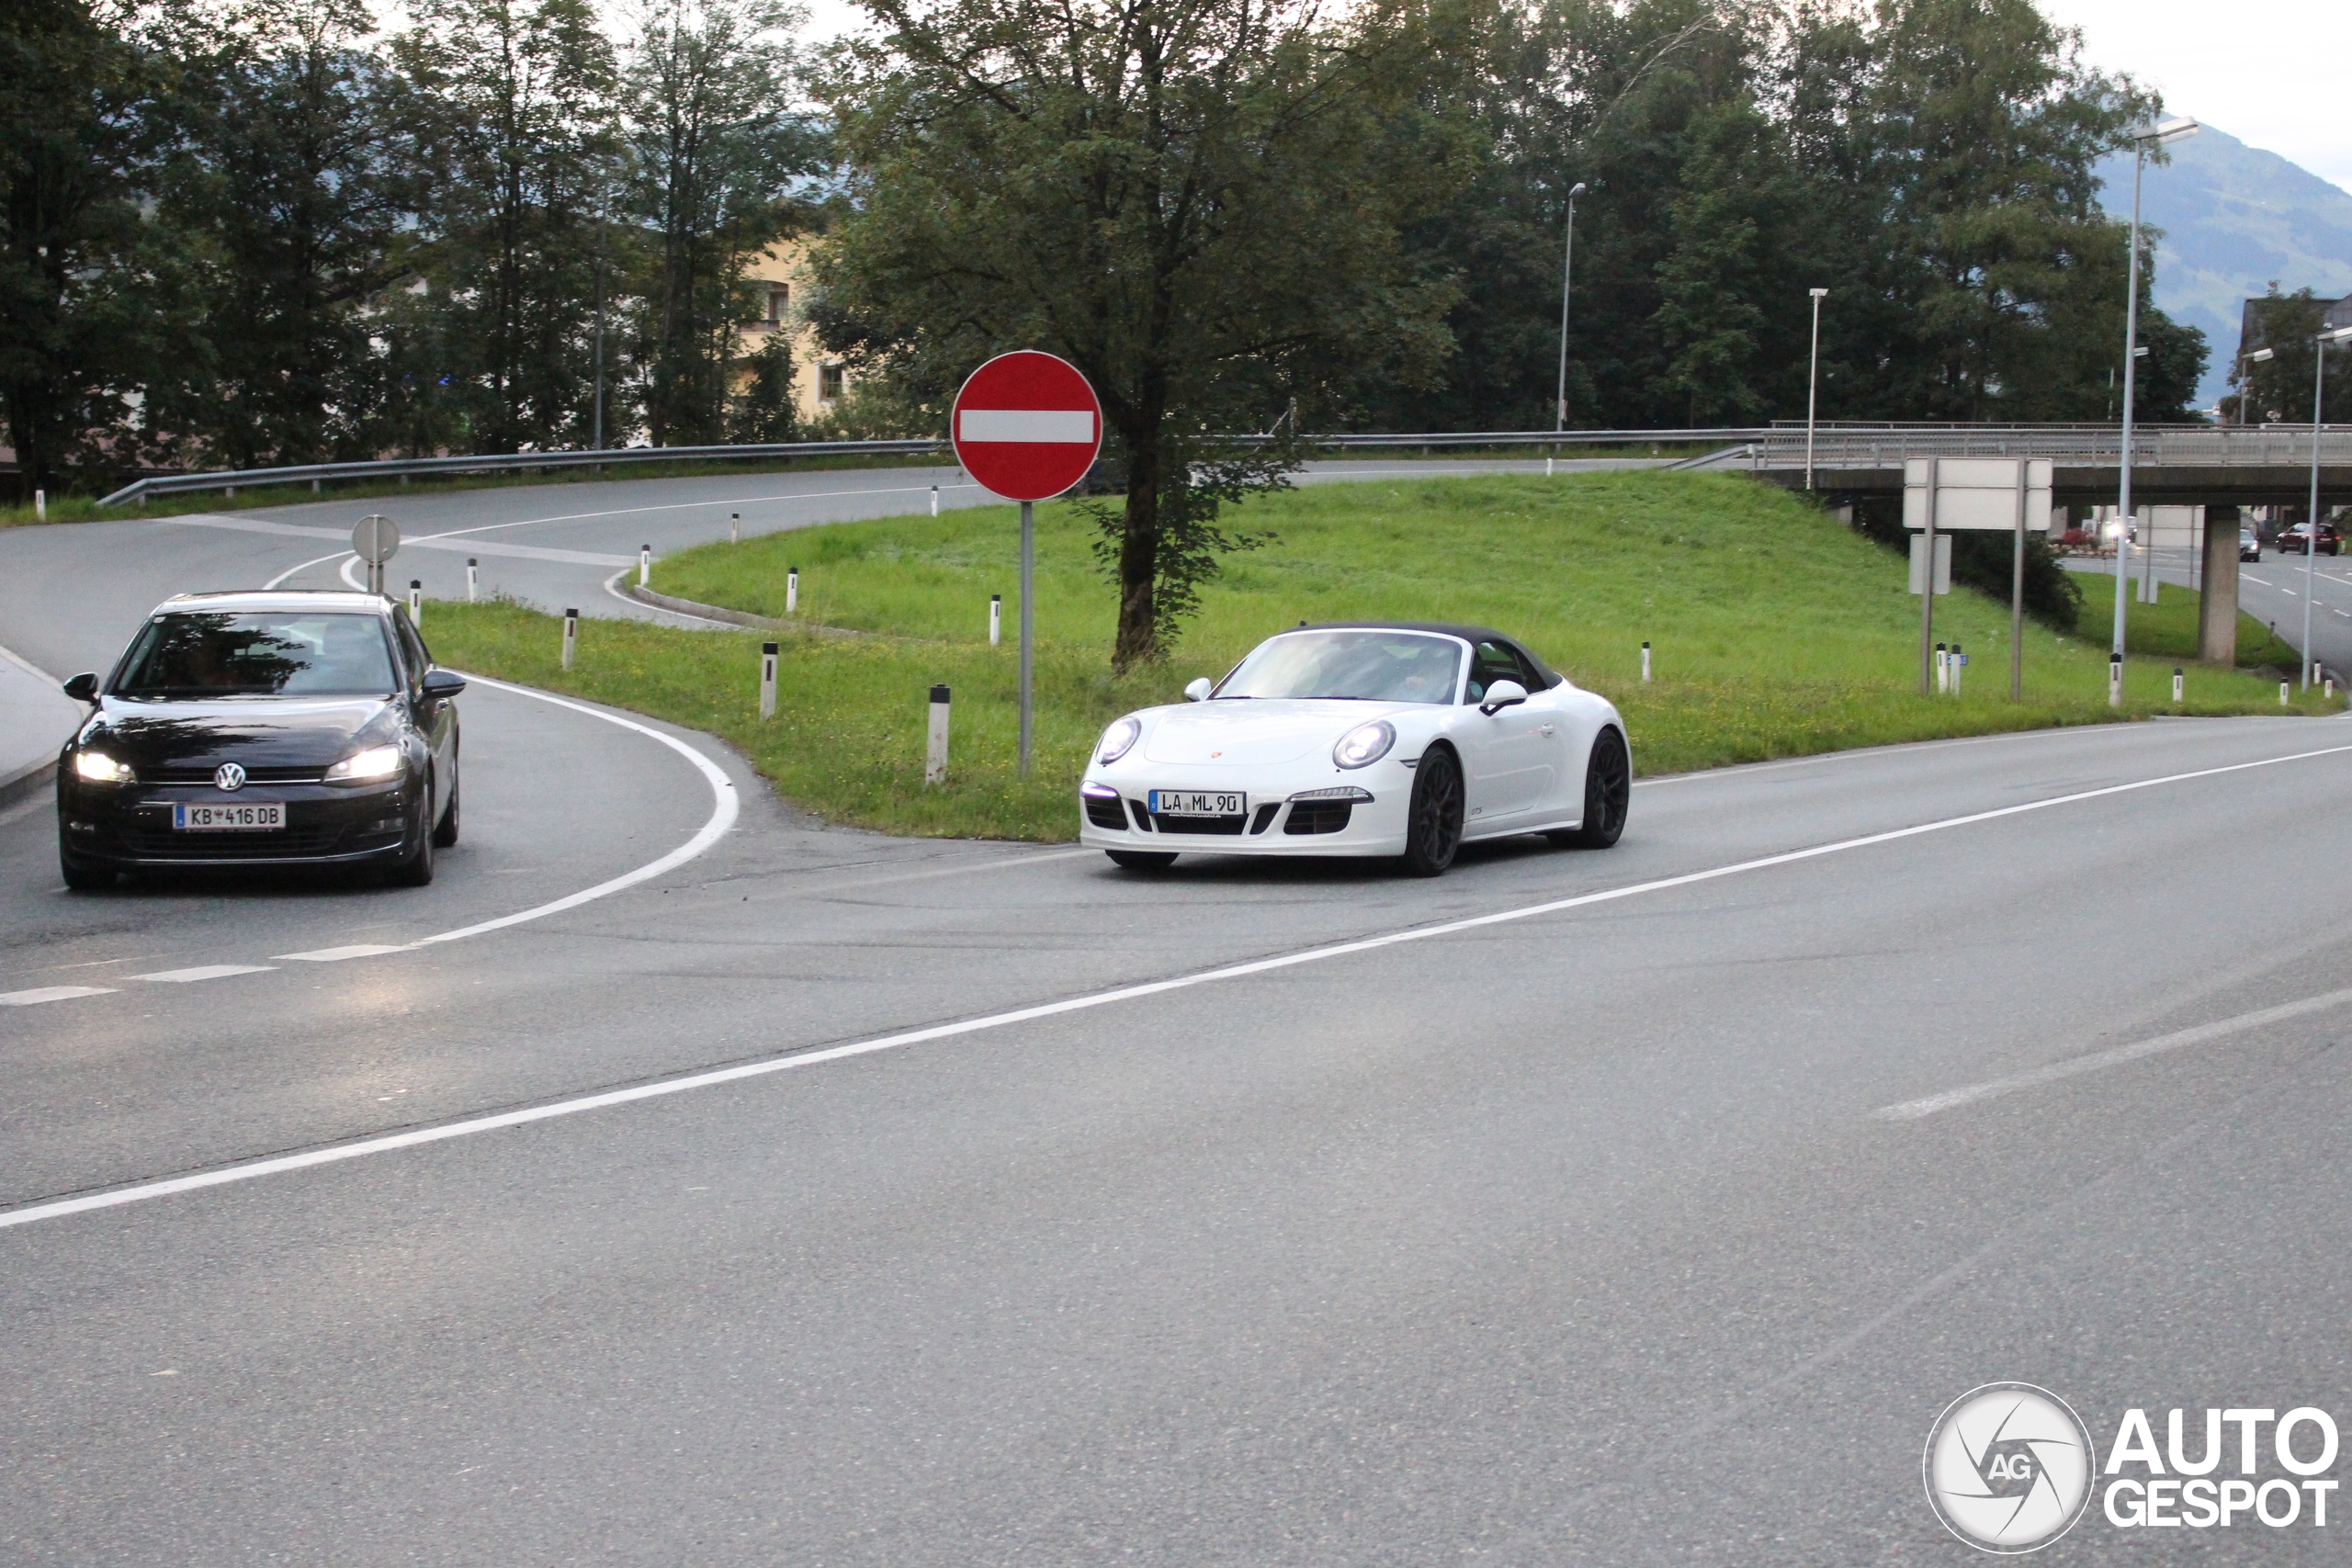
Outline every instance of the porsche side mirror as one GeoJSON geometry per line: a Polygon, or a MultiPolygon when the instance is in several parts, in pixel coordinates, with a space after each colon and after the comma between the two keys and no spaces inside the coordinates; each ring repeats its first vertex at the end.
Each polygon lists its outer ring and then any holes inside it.
{"type": "Polygon", "coordinates": [[[1480,706],[1481,713],[1490,716],[1504,707],[1524,703],[1529,695],[1526,689],[1516,682],[1504,680],[1495,682],[1487,690],[1480,706]]]}
{"type": "Polygon", "coordinates": [[[1182,694],[1191,701],[1200,702],[1207,699],[1213,688],[1210,681],[1206,677],[1197,678],[1186,685],[1182,694]]]}
{"type": "Polygon", "coordinates": [[[74,675],[62,683],[62,691],[69,698],[85,703],[94,703],[96,697],[98,678],[95,672],[84,672],[74,675]]]}
{"type": "Polygon", "coordinates": [[[453,671],[437,668],[425,672],[421,684],[422,694],[427,700],[439,700],[453,697],[466,689],[467,682],[463,677],[453,671]]]}

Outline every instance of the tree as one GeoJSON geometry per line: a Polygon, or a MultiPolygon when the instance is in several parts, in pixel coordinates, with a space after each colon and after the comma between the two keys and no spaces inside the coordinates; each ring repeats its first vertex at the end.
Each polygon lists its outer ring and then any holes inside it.
{"type": "Polygon", "coordinates": [[[425,215],[428,241],[417,259],[425,292],[396,300],[392,322],[413,401],[441,402],[445,434],[469,450],[500,452],[586,446],[591,417],[590,323],[597,252],[616,151],[614,54],[586,0],[414,0],[412,28],[394,40],[391,52],[413,85],[409,118],[437,192],[425,215]]]}
{"type": "Polygon", "coordinates": [[[97,12],[81,0],[15,0],[0,13],[0,409],[27,488],[54,489],[69,469],[126,467],[164,438],[141,410],[164,363],[196,355],[175,287],[186,262],[176,234],[146,220],[152,187],[175,135],[169,58],[127,40],[119,14],[97,12]]]}
{"type": "Polygon", "coordinates": [[[1021,345],[1060,354],[1095,385],[1125,479],[1125,497],[1106,542],[1120,595],[1114,665],[1123,670],[1161,655],[1193,586],[1240,537],[1216,525],[1223,505],[1278,481],[1291,454],[1218,449],[1212,433],[1269,427],[1295,398],[1311,410],[1374,364],[1409,378],[1441,356],[1451,286],[1413,277],[1398,252],[1398,227],[1431,208],[1464,171],[1459,126],[1415,106],[1413,89],[1445,69],[1432,14],[1374,6],[1334,24],[1306,0],[1075,0],[1049,10],[1017,0],[865,0],[889,36],[844,50],[826,87],[854,206],[833,230],[819,274],[832,305],[860,333],[842,346],[936,394],[994,352],[1021,345]]]}
{"type": "Polygon", "coordinates": [[[624,88],[627,139],[633,157],[632,209],[648,238],[637,338],[646,420],[654,446],[723,440],[736,373],[736,327],[755,314],[743,287],[744,262],[798,222],[795,188],[818,167],[822,142],[816,127],[792,107],[799,72],[786,33],[801,20],[801,13],[766,0],[673,0],[650,14],[630,50],[624,88]]]}
{"type": "MultiPolygon", "coordinates": [[[[2317,297],[2309,287],[2283,295],[2274,280],[2262,299],[2250,303],[2251,320],[2242,354],[2267,347],[2274,355],[2268,362],[2239,362],[2232,366],[2231,384],[2239,387],[2248,423],[2306,423],[2312,418],[2316,340],[2332,300],[2317,297]]],[[[2324,412],[2332,424],[2352,416],[2352,352],[2335,346],[2328,351],[2324,412]]]]}
{"type": "Polygon", "coordinates": [[[267,0],[243,12],[216,50],[190,62],[180,96],[187,109],[188,143],[166,185],[165,217],[199,240],[202,329],[208,351],[200,375],[181,378],[172,415],[208,447],[209,459],[234,468],[375,456],[371,414],[380,397],[368,310],[401,267],[401,226],[414,202],[416,180],[394,112],[394,83],[380,59],[362,46],[373,21],[353,0],[267,0]]]}

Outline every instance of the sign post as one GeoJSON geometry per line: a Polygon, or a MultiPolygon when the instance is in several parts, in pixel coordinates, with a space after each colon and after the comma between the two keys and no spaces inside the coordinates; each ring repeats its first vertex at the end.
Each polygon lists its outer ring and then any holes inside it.
{"type": "Polygon", "coordinates": [[[1033,733],[1034,612],[1034,502],[1063,494],[1083,479],[1100,453],[1102,422],[1100,402],[1083,375],[1067,362],[1040,351],[1020,350],[996,356],[977,368],[959,389],[951,412],[951,439],[960,463],[977,484],[1020,505],[1019,726],[1018,769],[1023,777],[1030,772],[1033,733]]]}
{"type": "MultiPolygon", "coordinates": [[[[1951,531],[2013,531],[2011,644],[2011,700],[2021,698],[2022,660],[2024,541],[2029,529],[2047,534],[2052,517],[2052,465],[2048,461],[2007,458],[1912,458],[1905,463],[1905,525],[1921,535],[1914,540],[1914,579],[1919,576],[1918,558],[1925,553],[1939,586],[1945,581],[1944,555],[1951,531]]],[[[1923,595],[1921,691],[1929,689],[1928,654],[1933,593],[1923,595]]]]}
{"type": "Polygon", "coordinates": [[[380,595],[384,591],[384,566],[397,552],[401,540],[400,531],[390,519],[379,514],[371,514],[361,519],[355,528],[352,537],[352,550],[367,564],[368,570],[368,591],[380,595]]]}

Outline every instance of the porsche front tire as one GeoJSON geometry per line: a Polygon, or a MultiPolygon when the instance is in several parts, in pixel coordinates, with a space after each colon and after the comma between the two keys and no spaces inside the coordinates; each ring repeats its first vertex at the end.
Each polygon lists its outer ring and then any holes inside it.
{"type": "Polygon", "coordinates": [[[1464,812],[1464,795],[1462,771],[1453,752],[1443,747],[1433,747],[1425,751],[1417,768],[1408,807],[1406,847],[1401,863],[1409,874],[1427,877],[1442,874],[1452,863],[1461,840],[1464,812]]]}
{"type": "Polygon", "coordinates": [[[1581,827],[1547,835],[1556,843],[1589,849],[1605,849],[1613,846],[1622,836],[1629,813],[1631,778],[1630,757],[1624,739],[1613,727],[1604,727],[1597,737],[1589,759],[1581,827]]]}

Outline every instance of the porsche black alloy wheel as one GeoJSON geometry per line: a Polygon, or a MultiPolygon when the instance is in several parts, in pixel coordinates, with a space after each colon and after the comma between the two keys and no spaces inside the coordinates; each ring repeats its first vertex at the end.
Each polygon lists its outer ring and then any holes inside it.
{"type": "Polygon", "coordinates": [[[1631,788],[1630,758],[1623,735],[1612,727],[1604,727],[1596,739],[1588,764],[1582,826],[1549,835],[1555,842],[1594,849],[1606,849],[1617,843],[1628,818],[1631,788]]]}
{"type": "Polygon", "coordinates": [[[1406,850],[1402,858],[1406,869],[1414,875],[1433,876],[1442,874],[1453,862],[1461,839],[1464,818],[1464,792],[1461,768],[1453,752],[1442,747],[1427,750],[1415,771],[1415,780],[1409,805],[1406,850]]]}
{"type": "Polygon", "coordinates": [[[1178,856],[1173,852],[1112,850],[1104,852],[1114,864],[1124,869],[1142,871],[1157,871],[1165,869],[1173,863],[1178,856]]]}

